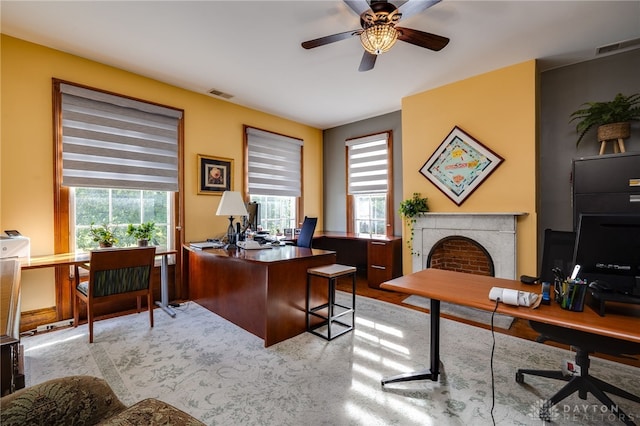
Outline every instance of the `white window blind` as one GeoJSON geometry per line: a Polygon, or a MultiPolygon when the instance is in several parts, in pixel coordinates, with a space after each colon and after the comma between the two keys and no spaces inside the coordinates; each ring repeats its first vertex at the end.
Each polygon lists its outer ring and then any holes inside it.
{"type": "Polygon", "coordinates": [[[247,126],[248,164],[248,190],[251,195],[289,196],[300,197],[302,185],[302,140],[252,128],[247,126]]]}
{"type": "Polygon", "coordinates": [[[359,138],[346,140],[347,151],[348,171],[348,194],[379,193],[388,191],[388,132],[359,138]]]}
{"type": "Polygon", "coordinates": [[[59,86],[62,94],[62,156],[63,168],[62,185],[72,187],[116,188],[167,191],[178,191],[178,129],[182,111],[63,83],[59,86]]]}

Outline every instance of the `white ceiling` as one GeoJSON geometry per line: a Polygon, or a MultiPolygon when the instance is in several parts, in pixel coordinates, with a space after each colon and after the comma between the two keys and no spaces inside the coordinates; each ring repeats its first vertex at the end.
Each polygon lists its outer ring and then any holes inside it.
{"type": "Polygon", "coordinates": [[[300,43],[309,39],[360,28],[359,17],[341,0],[308,1],[10,1],[1,0],[1,29],[3,33],[156,79],[180,87],[201,93],[214,89],[233,95],[232,102],[324,129],[398,110],[404,97],[475,75],[532,59],[540,59],[544,69],[595,58],[596,47],[640,37],[640,1],[443,1],[421,13],[401,21],[400,25],[445,36],[452,40],[441,52],[435,52],[399,41],[391,50],[379,57],[373,70],[362,73],[357,70],[363,52],[357,37],[310,50],[302,49],[300,43]]]}

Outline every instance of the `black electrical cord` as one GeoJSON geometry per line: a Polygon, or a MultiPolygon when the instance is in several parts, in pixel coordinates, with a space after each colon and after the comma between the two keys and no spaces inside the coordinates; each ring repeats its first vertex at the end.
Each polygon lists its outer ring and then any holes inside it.
{"type": "Polygon", "coordinates": [[[492,342],[492,346],[490,360],[491,381],[492,397],[492,403],[490,412],[492,420],[493,425],[495,426],[495,420],[493,412],[495,405],[495,393],[494,370],[493,365],[495,346],[494,318],[496,312],[498,307],[498,305],[501,300],[500,298],[497,298],[495,302],[495,306],[491,316],[491,326],[492,342]]]}

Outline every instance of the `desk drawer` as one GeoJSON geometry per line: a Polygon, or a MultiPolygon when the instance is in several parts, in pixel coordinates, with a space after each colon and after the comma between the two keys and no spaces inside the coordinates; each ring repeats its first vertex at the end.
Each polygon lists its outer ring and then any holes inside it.
{"type": "Polygon", "coordinates": [[[368,242],[368,262],[367,275],[369,287],[375,288],[379,288],[381,283],[401,275],[402,269],[401,239],[389,241],[377,241],[373,240],[368,242]]]}

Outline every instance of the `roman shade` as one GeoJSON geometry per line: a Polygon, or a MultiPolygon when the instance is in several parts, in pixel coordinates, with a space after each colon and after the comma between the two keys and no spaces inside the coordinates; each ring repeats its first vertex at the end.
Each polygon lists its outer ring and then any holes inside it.
{"type": "Polygon", "coordinates": [[[387,132],[374,135],[352,139],[346,141],[348,169],[348,194],[379,193],[383,193],[388,191],[388,142],[389,136],[387,132]]]}
{"type": "Polygon", "coordinates": [[[248,192],[252,195],[264,195],[300,197],[302,188],[302,140],[249,127],[247,127],[248,165],[248,192]]]}
{"type": "Polygon", "coordinates": [[[178,132],[182,111],[69,84],[61,83],[60,88],[62,99],[62,186],[74,187],[114,188],[165,191],[178,191],[178,132]]]}

